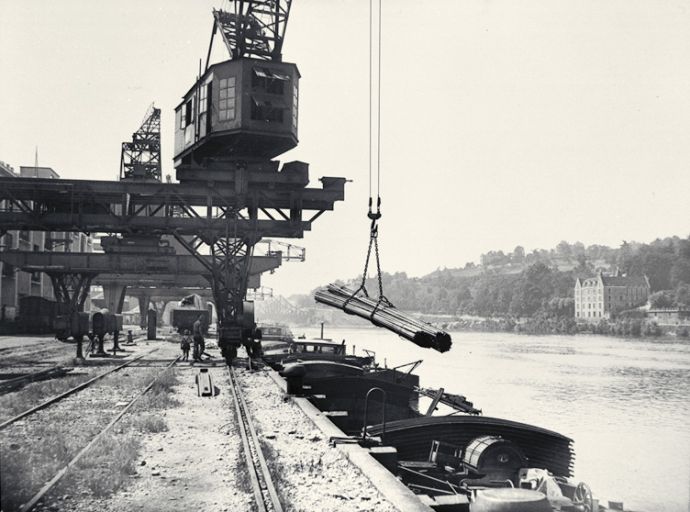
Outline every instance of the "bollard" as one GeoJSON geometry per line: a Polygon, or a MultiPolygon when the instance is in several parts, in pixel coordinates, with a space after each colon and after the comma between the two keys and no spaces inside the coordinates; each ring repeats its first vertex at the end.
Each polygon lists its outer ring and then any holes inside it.
{"type": "Polygon", "coordinates": [[[198,373],[196,377],[196,382],[198,390],[198,397],[213,397],[213,386],[211,376],[207,368],[201,368],[198,373]]]}

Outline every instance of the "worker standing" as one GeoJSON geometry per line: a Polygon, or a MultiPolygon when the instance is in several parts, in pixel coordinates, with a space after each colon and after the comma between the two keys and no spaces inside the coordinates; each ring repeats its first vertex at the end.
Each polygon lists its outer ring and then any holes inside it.
{"type": "Polygon", "coordinates": [[[181,349],[183,354],[182,359],[184,361],[188,361],[189,352],[191,343],[190,342],[190,330],[185,330],[181,340],[181,349]]]}
{"type": "Polygon", "coordinates": [[[201,360],[205,347],[203,335],[202,316],[203,315],[199,315],[197,319],[194,323],[192,333],[193,331],[194,351],[194,360],[199,361],[201,360]]]}

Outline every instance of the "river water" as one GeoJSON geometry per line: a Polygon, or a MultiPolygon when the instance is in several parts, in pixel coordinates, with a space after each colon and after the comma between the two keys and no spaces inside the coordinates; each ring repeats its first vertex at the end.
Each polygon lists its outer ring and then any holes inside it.
{"type": "MultiPolygon", "coordinates": [[[[453,348],[445,354],[421,348],[382,329],[339,329],[326,327],[325,337],[338,341],[345,339],[350,348],[375,350],[378,363],[392,366],[418,359],[425,361],[416,371],[423,387],[444,387],[447,391],[464,395],[488,416],[502,417],[551,429],[573,438],[576,455],[575,478],[587,482],[599,498],[623,501],[627,509],[645,512],[687,512],[690,508],[690,342],[626,339],[598,336],[535,336],[495,333],[453,333],[453,348]]],[[[298,329],[294,335],[318,336],[317,329],[298,329]]]]}

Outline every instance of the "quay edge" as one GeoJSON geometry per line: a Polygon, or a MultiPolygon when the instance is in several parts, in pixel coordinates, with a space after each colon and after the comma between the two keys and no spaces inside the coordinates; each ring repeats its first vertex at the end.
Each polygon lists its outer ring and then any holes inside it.
{"type": "MultiPolygon", "coordinates": [[[[336,443],[338,450],[354,465],[358,468],[361,472],[388,501],[400,511],[409,512],[433,512],[432,508],[422,503],[416,495],[371,455],[369,450],[356,444],[336,443]]],[[[329,438],[347,438],[346,434],[336,426],[306,398],[292,396],[291,399],[325,436],[329,438]]],[[[268,374],[277,387],[283,392],[287,392],[287,385],[284,379],[274,370],[269,370],[268,374]]]]}

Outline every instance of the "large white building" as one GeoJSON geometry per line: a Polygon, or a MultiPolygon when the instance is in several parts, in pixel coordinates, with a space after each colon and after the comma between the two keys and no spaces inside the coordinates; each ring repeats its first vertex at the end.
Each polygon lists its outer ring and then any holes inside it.
{"type": "Polygon", "coordinates": [[[650,291],[649,281],[646,276],[623,276],[618,270],[615,275],[605,275],[600,271],[595,278],[577,279],[574,290],[575,312],[575,318],[590,321],[597,321],[603,318],[608,319],[621,311],[644,305],[647,301],[650,291]]]}

